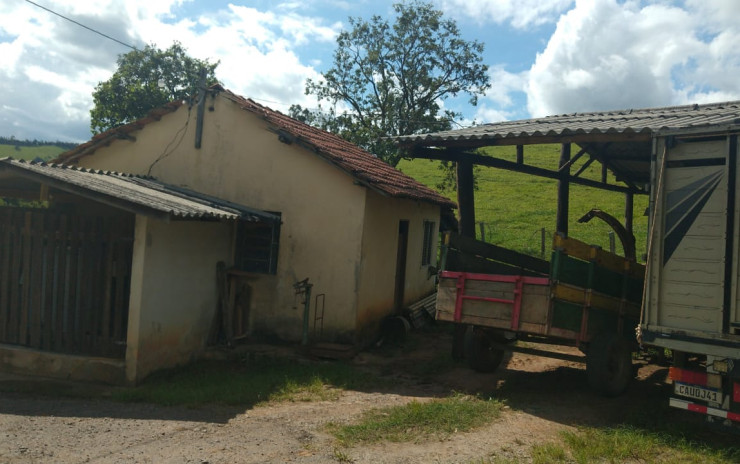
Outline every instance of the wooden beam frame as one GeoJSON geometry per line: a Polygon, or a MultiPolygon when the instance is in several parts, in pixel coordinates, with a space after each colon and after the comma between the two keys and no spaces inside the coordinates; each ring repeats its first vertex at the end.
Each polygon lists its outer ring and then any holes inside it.
{"type": "MultiPolygon", "coordinates": [[[[416,148],[411,154],[413,158],[418,158],[456,162],[466,161],[476,165],[498,168],[552,179],[559,180],[563,177],[560,172],[496,158],[472,153],[464,151],[452,151],[444,149],[428,148],[416,148]]],[[[631,193],[643,194],[647,193],[634,187],[625,187],[568,175],[568,181],[571,183],[604,190],[625,193],[631,193]]]]}

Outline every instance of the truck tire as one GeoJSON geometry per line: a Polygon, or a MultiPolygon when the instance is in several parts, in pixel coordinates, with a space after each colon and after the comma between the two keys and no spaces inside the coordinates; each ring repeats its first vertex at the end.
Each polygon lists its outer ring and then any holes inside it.
{"type": "Polygon", "coordinates": [[[588,348],[586,369],[589,385],[604,396],[613,397],[621,395],[627,388],[633,377],[632,357],[629,343],[623,338],[615,334],[600,334],[593,338],[588,348]]]}
{"type": "Polygon", "coordinates": [[[493,347],[491,335],[482,330],[470,326],[465,334],[465,357],[470,367],[477,372],[488,373],[494,372],[500,365],[504,358],[505,350],[500,349],[493,347]]]}

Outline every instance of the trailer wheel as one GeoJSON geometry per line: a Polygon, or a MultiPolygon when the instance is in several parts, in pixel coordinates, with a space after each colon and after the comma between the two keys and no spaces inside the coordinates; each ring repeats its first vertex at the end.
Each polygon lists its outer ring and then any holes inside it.
{"type": "Polygon", "coordinates": [[[470,367],[477,372],[490,373],[495,371],[500,365],[504,358],[505,350],[499,349],[494,347],[492,341],[491,336],[482,330],[477,330],[472,326],[465,332],[465,356],[470,367]]]}
{"type": "Polygon", "coordinates": [[[627,341],[616,334],[602,334],[595,337],[588,348],[586,369],[589,385],[602,394],[610,397],[619,396],[626,390],[634,375],[632,365],[631,349],[627,341]]]}

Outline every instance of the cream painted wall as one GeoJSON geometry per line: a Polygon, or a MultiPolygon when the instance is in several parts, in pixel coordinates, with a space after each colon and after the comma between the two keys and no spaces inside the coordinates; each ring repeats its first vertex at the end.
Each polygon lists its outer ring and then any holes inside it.
{"type": "Polygon", "coordinates": [[[252,280],[251,324],[252,330],[274,333],[284,339],[299,340],[301,335],[303,309],[300,298],[294,295],[293,283],[306,278],[314,284],[313,295],[325,294],[324,334],[336,341],[354,342],[357,313],[359,271],[366,188],[354,184],[353,178],[303,147],[281,143],[262,119],[220,96],[206,102],[214,109],[205,113],[202,149],[194,149],[195,116],[184,107],[135,133],[136,141],[117,141],[80,160],[79,166],[144,174],[149,173],[163,181],[187,187],[241,204],[283,214],[277,275],[252,280]]]}
{"type": "MultiPolygon", "coordinates": [[[[434,292],[435,288],[434,277],[430,278],[427,265],[422,266],[423,224],[425,220],[434,222],[438,231],[440,221],[440,208],[431,204],[391,198],[372,192],[368,192],[363,233],[361,271],[359,276],[358,315],[357,327],[364,329],[358,334],[362,344],[369,342],[378,323],[393,310],[395,284],[399,221],[404,220],[409,221],[408,245],[407,249],[404,296],[404,304],[409,304],[434,292]]],[[[432,247],[432,265],[436,265],[436,255],[438,234],[434,233],[432,247]]]]}
{"type": "Polygon", "coordinates": [[[234,222],[161,221],[141,216],[136,217],[126,360],[126,376],[128,382],[135,383],[154,370],[188,362],[204,350],[218,303],[216,276],[217,262],[228,260],[231,255],[231,244],[234,222]]]}

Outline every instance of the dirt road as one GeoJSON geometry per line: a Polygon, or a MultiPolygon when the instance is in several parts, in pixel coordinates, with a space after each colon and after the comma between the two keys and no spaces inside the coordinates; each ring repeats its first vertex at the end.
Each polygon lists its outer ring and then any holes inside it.
{"type": "Polygon", "coordinates": [[[415,339],[414,347],[392,356],[362,353],[354,359],[353,363],[394,379],[392,389],[385,391],[345,391],[337,401],[274,404],[247,409],[220,406],[195,409],[119,403],[103,400],[61,399],[46,395],[0,394],[0,462],[7,463],[305,463],[355,462],[362,463],[471,463],[500,456],[528,462],[532,445],[558,439],[559,432],[583,425],[618,424],[637,414],[647,401],[667,402],[666,367],[643,366],[627,395],[614,399],[602,398],[588,389],[583,364],[515,354],[505,368],[493,374],[477,374],[462,366],[440,364],[438,360],[448,356],[449,340],[445,335],[434,334],[415,339]],[[396,405],[448,395],[452,390],[492,395],[505,400],[507,405],[501,418],[475,432],[455,434],[447,439],[420,443],[386,444],[341,448],[325,430],[326,422],[350,422],[368,408],[396,405]],[[417,374],[423,362],[430,366],[429,373],[417,374]]]}

